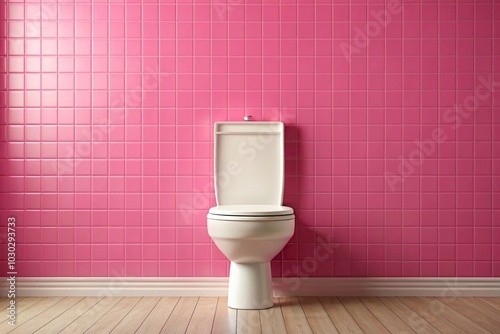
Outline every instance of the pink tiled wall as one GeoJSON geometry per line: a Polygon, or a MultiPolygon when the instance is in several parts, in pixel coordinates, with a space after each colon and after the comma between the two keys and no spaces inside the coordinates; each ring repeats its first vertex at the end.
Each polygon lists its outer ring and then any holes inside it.
{"type": "MultiPolygon", "coordinates": [[[[228,262],[207,236],[205,214],[214,203],[212,183],[212,124],[221,120],[242,120],[245,111],[257,120],[282,120],[286,125],[286,204],[296,209],[298,227],[292,240],[272,264],[274,276],[500,276],[500,4],[495,1],[316,1],[244,1],[240,0],[188,1],[35,1],[9,0],[0,4],[1,28],[1,118],[0,207],[3,227],[10,215],[16,218],[18,276],[227,276],[228,262]]],[[[5,227],[1,228],[2,256],[5,260],[5,227]]]]}

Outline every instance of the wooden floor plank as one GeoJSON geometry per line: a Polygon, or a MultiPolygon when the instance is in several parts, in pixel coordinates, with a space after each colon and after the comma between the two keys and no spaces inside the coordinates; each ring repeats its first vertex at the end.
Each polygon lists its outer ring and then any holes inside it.
{"type": "MultiPolygon", "coordinates": [[[[18,320],[20,315],[23,317],[22,312],[23,312],[31,307],[45,299],[47,297],[33,297],[29,298],[15,298],[15,312],[16,320],[18,320]]],[[[0,319],[0,328],[5,328],[2,326],[7,325],[9,328],[14,327],[8,324],[10,319],[8,316],[9,316],[10,311],[8,311],[6,306],[5,311],[5,317],[3,317],[3,313],[1,314],[2,316],[0,319]]]]}
{"type": "Polygon", "coordinates": [[[73,334],[83,333],[96,323],[99,320],[120,301],[124,297],[106,297],[101,300],[95,305],[63,329],[62,333],[73,334]]]}
{"type": "Polygon", "coordinates": [[[432,308],[427,305],[422,301],[416,297],[399,297],[399,299],[411,309],[417,313],[435,328],[439,331],[443,333],[458,333],[463,334],[466,333],[446,318],[441,315],[441,309],[436,307],[432,308]]]}
{"type": "Polygon", "coordinates": [[[8,324],[7,321],[0,323],[0,333],[9,333],[15,329],[20,327],[20,326],[28,321],[32,318],[43,312],[47,309],[51,307],[59,302],[65,298],[63,297],[48,297],[32,305],[16,315],[16,326],[14,327],[8,324]]]}
{"type": "MultiPolygon", "coordinates": [[[[47,297],[29,297],[31,298],[26,298],[22,299],[22,297],[18,302],[17,298],[15,303],[16,309],[16,315],[18,316],[23,312],[33,306],[45,299],[47,297]]],[[[4,322],[7,323],[8,321],[7,315],[8,313],[7,308],[5,308],[0,315],[2,316],[0,319],[0,328],[4,322]]]]}
{"type": "Polygon", "coordinates": [[[423,334],[439,334],[441,333],[428,322],[417,313],[411,309],[399,299],[395,297],[381,297],[380,300],[395,314],[401,319],[407,323],[416,333],[423,334]]]}
{"type": "MultiPolygon", "coordinates": [[[[500,321],[498,315],[500,315],[500,311],[495,318],[490,314],[484,314],[487,313],[469,304],[465,301],[472,298],[455,298],[454,301],[447,305],[454,309],[462,315],[468,318],[480,326],[484,328],[493,333],[500,333],[500,321]]],[[[445,302],[449,302],[451,300],[449,298],[445,298],[445,302]]]]}
{"type": "Polygon", "coordinates": [[[254,334],[261,334],[261,329],[260,314],[259,310],[237,310],[237,333],[254,334]]]}
{"type": "Polygon", "coordinates": [[[16,309],[16,313],[19,313],[20,311],[18,308],[24,298],[22,297],[18,297],[20,298],[9,299],[11,298],[3,298],[0,302],[0,323],[4,321],[8,321],[7,317],[9,312],[6,307],[10,307],[11,303],[11,300],[14,301],[14,306],[16,309]]]}
{"type": "Polygon", "coordinates": [[[143,297],[126,316],[120,322],[111,332],[112,333],[120,334],[131,333],[135,333],[156,305],[160,299],[160,297],[143,297]]]}
{"type": "Polygon", "coordinates": [[[389,309],[379,298],[375,297],[359,297],[360,300],[364,305],[385,327],[390,333],[415,333],[413,329],[408,326],[408,325],[389,309]]]}
{"type": "Polygon", "coordinates": [[[309,324],[311,328],[314,333],[324,333],[339,334],[336,328],[328,316],[325,310],[319,301],[317,297],[298,297],[299,301],[309,324]]]}
{"type": "Polygon", "coordinates": [[[160,333],[170,316],[173,310],[180,299],[179,297],[162,297],[149,314],[143,322],[135,334],[141,334],[160,333]]]}
{"type": "Polygon", "coordinates": [[[297,298],[298,297],[280,297],[279,299],[281,306],[285,322],[287,333],[296,333],[300,334],[313,333],[302,308],[297,298]]]}
{"type": "Polygon", "coordinates": [[[102,317],[85,332],[91,334],[96,333],[94,334],[110,333],[126,316],[137,304],[141,299],[141,297],[128,297],[122,299],[116,304],[102,317]]]}
{"type": "Polygon", "coordinates": [[[61,331],[71,323],[86,312],[100,301],[102,300],[102,297],[86,297],[71,307],[65,312],[61,314],[46,324],[41,328],[34,333],[39,334],[47,334],[58,333],[61,331]]]}
{"type": "Polygon", "coordinates": [[[500,298],[488,297],[480,297],[478,299],[494,307],[500,311],[500,298]]]}
{"type": "Polygon", "coordinates": [[[219,297],[218,299],[216,312],[212,330],[212,333],[216,334],[221,333],[236,333],[237,314],[237,310],[229,308],[227,302],[227,297],[219,297]]]}
{"type": "Polygon", "coordinates": [[[488,317],[493,320],[497,320],[499,317],[499,310],[496,308],[476,298],[472,297],[466,297],[459,299],[463,302],[479,311],[482,314],[488,317]]]}
{"type": "Polygon", "coordinates": [[[49,297],[31,297],[27,298],[22,298],[18,302],[16,298],[16,309],[18,313],[20,313],[29,308],[49,297]]]}
{"type": "MultiPolygon", "coordinates": [[[[10,305],[10,299],[6,298],[2,298],[0,301],[0,322],[5,319],[6,322],[7,320],[8,312],[7,307],[11,306],[10,305]]],[[[14,303],[14,307],[16,307],[17,305],[15,304],[19,302],[14,299],[13,298],[14,303]]]]}
{"type": "Polygon", "coordinates": [[[217,298],[211,297],[200,297],[198,301],[191,319],[186,332],[188,334],[196,334],[211,333],[215,316],[215,312],[217,307],[217,298]]]}
{"type": "Polygon", "coordinates": [[[56,318],[83,299],[83,297],[66,297],[57,303],[46,309],[42,312],[33,317],[21,325],[16,326],[16,328],[9,333],[34,333],[46,324],[56,318]]]}
{"type": "Polygon", "coordinates": [[[340,297],[339,299],[347,310],[351,315],[357,323],[362,330],[367,333],[373,332],[374,333],[387,334],[391,333],[387,329],[361,302],[357,297],[340,297]]]}
{"type": "Polygon", "coordinates": [[[165,325],[162,329],[161,333],[175,334],[180,333],[178,334],[185,333],[197,303],[198,299],[197,297],[182,297],[176,305],[165,325]]]}
{"type": "Polygon", "coordinates": [[[432,308],[432,305],[438,305],[441,316],[444,317],[457,326],[465,332],[468,333],[483,334],[488,333],[488,331],[462,315],[444,303],[444,298],[437,299],[433,297],[417,297],[422,301],[428,306],[432,308]]]}
{"type": "Polygon", "coordinates": [[[283,315],[278,298],[274,298],[274,306],[268,309],[260,310],[260,317],[262,334],[286,333],[286,328],[283,315]]]}
{"type": "Polygon", "coordinates": [[[363,334],[363,332],[354,319],[337,297],[320,297],[319,300],[328,315],[333,323],[340,334],[363,334]]]}
{"type": "Polygon", "coordinates": [[[500,298],[489,298],[459,297],[455,298],[411,297],[319,297],[289,297],[275,298],[274,307],[266,310],[236,310],[227,308],[227,297],[164,297],[105,297],[58,297],[36,298],[28,297],[17,302],[18,319],[17,327],[8,326],[6,321],[0,322],[0,333],[74,334],[83,333],[152,334],[161,333],[215,334],[290,333],[352,333],[356,334],[369,333],[422,333],[437,334],[441,333],[462,334],[500,333],[500,309],[495,307],[500,302],[500,298]]]}
{"type": "Polygon", "coordinates": [[[6,298],[2,298],[0,301],[0,309],[3,310],[8,306],[10,305],[11,300],[12,300],[16,303],[21,302],[19,301],[23,298],[12,298],[14,299],[6,298]]]}
{"type": "MultiPolygon", "coordinates": [[[[460,316],[464,316],[471,321],[488,331],[492,333],[500,333],[500,321],[498,321],[499,317],[497,315],[497,319],[494,320],[483,314],[475,308],[461,301],[466,298],[440,298],[444,303],[451,308],[460,316]]],[[[500,316],[500,311],[498,315],[500,316]]]]}

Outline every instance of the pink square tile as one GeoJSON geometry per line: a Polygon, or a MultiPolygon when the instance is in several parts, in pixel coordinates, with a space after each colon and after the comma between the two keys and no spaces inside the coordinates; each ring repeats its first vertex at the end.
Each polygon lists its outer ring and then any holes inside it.
{"type": "MultiPolygon", "coordinates": [[[[380,4],[298,4],[226,6],[222,10],[203,4],[131,4],[61,4],[59,17],[46,22],[41,30],[33,31],[22,22],[27,17],[38,17],[41,6],[12,4],[7,7],[8,30],[21,38],[9,40],[9,61],[0,61],[0,69],[10,69],[4,78],[9,111],[8,150],[0,151],[10,161],[0,174],[18,177],[4,179],[1,197],[9,191],[23,189],[28,193],[9,193],[7,206],[25,211],[32,226],[61,227],[53,248],[45,248],[47,256],[60,261],[44,268],[25,262],[34,276],[59,274],[106,277],[110,272],[138,276],[227,276],[229,263],[216,247],[191,242],[211,243],[204,227],[206,208],[216,204],[212,186],[212,132],[192,128],[219,120],[238,119],[247,111],[257,120],[281,119],[287,124],[286,137],[287,153],[285,199],[305,221],[310,221],[352,248],[355,261],[338,249],[339,262],[310,275],[343,276],[490,276],[495,273],[494,250],[497,197],[496,130],[493,114],[496,98],[481,88],[488,85],[489,76],[475,78],[471,73],[492,73],[495,48],[491,5],[454,4],[411,6],[392,16],[391,29],[383,29],[364,47],[353,48],[355,30],[365,31],[370,12],[384,9],[380,4]],[[419,141],[425,141],[424,160],[409,165],[419,141]],[[127,258],[120,244],[133,239],[137,252],[127,258]],[[442,128],[446,140],[432,147],[433,130],[442,128]],[[472,118],[469,105],[475,89],[479,107],[472,118]],[[19,43],[23,37],[44,37],[42,42],[19,43]],[[98,230],[71,230],[65,226],[95,226],[98,230]],[[85,247],[94,238],[103,249],[85,247]],[[168,242],[169,250],[155,247],[157,241],[168,242]],[[202,235],[188,227],[191,222],[201,227],[202,235]],[[135,229],[133,233],[115,227],[126,225],[135,229]],[[159,222],[169,230],[156,232],[159,222]],[[458,114],[450,107],[458,103],[458,114]]],[[[283,272],[299,260],[294,252],[284,252],[284,262],[273,263],[273,269],[283,272]]],[[[295,239],[300,249],[314,237],[304,229],[295,239]]],[[[38,231],[23,235],[36,247],[38,231]]]]}

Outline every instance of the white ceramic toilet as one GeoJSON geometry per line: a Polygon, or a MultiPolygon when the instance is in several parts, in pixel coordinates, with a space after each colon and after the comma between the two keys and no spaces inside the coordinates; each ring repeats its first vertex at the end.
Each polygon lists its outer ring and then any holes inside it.
{"type": "Polygon", "coordinates": [[[228,296],[228,306],[237,309],[261,309],[273,307],[270,262],[283,248],[294,233],[295,218],[292,208],[282,206],[284,183],[284,125],[280,122],[217,122],[215,126],[214,148],[216,207],[211,208],[207,217],[208,233],[223,254],[231,261],[228,296]]]}

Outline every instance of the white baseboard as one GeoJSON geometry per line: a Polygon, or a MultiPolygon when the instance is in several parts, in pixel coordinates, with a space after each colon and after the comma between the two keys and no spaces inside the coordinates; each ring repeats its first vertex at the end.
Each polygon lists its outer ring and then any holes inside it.
{"type": "MultiPolygon", "coordinates": [[[[449,296],[500,296],[500,278],[296,278],[273,278],[274,296],[449,296]]],[[[71,277],[41,277],[25,278],[17,277],[16,282],[16,296],[144,296],[227,296],[228,278],[171,278],[111,277],[107,278],[71,277]]],[[[8,288],[4,279],[0,288],[2,296],[6,296],[8,288]]]]}

